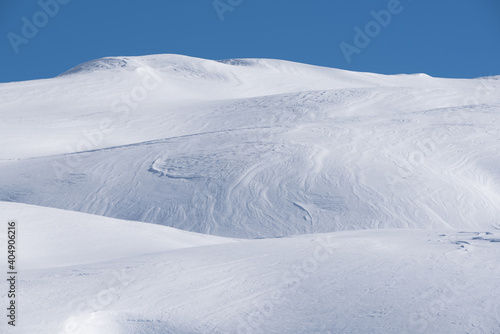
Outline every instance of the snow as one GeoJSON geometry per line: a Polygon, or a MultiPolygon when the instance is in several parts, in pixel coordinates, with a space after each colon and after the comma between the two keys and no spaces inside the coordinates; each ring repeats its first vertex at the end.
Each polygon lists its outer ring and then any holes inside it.
{"type": "MultiPolygon", "coordinates": [[[[156,55],[137,57],[110,57],[83,63],[53,79],[0,84],[0,216],[19,221],[19,333],[496,333],[500,332],[498,267],[500,230],[500,136],[499,129],[500,83],[497,78],[457,79],[434,78],[424,74],[390,76],[332,69],[271,59],[243,59],[215,61],[176,55],[156,55]]],[[[6,239],[5,228],[0,235],[3,245],[6,239]]],[[[6,294],[2,293],[2,305],[8,302],[6,294]]]]}
{"type": "Polygon", "coordinates": [[[22,309],[16,333],[315,333],[497,333],[500,310],[497,302],[500,248],[498,242],[500,233],[409,230],[366,230],[263,239],[239,240],[200,235],[155,225],[118,220],[54,209],[5,202],[0,205],[1,216],[14,215],[18,218],[20,238],[20,295],[17,301],[22,309]]]}
{"type": "Polygon", "coordinates": [[[21,264],[23,269],[53,268],[92,263],[96,261],[106,261],[165,251],[223,243],[234,242],[234,240],[201,234],[197,234],[162,226],[138,222],[125,221],[99,216],[91,216],[81,213],[16,203],[0,202],[0,211],[4,217],[16,217],[19,227],[20,238],[21,264]]]}

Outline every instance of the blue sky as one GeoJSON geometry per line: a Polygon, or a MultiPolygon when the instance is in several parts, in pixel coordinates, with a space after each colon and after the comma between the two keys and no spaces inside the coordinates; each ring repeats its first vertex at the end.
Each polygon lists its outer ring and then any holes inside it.
{"type": "Polygon", "coordinates": [[[82,62],[106,56],[127,56],[164,53],[174,53],[212,59],[243,58],[247,57],[284,59],[318,65],[352,70],[391,74],[396,73],[426,73],[433,76],[466,78],[500,74],[500,0],[313,0],[215,0],[200,0],[145,0],[141,1],[105,0],[39,0],[5,0],[0,3],[0,56],[3,61],[0,70],[0,82],[17,81],[53,77],[82,62]]]}

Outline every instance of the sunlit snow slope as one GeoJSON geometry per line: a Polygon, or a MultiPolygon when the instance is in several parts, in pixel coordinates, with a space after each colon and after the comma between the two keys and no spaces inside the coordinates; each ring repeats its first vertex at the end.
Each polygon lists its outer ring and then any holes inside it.
{"type": "MultiPolygon", "coordinates": [[[[247,333],[328,334],[368,333],[385,334],[418,333],[457,333],[494,334],[500,331],[499,277],[500,233],[479,231],[466,232],[411,230],[367,230],[252,240],[239,240],[200,235],[156,225],[125,221],[23,204],[0,202],[0,217],[17,216],[19,241],[18,322],[14,330],[1,321],[0,332],[30,334],[182,334],[247,333]]],[[[4,305],[9,301],[2,291],[0,302],[4,305]]],[[[5,244],[5,235],[2,230],[0,237],[5,244]]]]}
{"type": "Polygon", "coordinates": [[[192,231],[230,237],[267,237],[357,229],[378,228],[489,229],[500,224],[500,81],[496,77],[467,80],[433,78],[423,74],[390,76],[345,71],[276,60],[254,59],[214,61],[175,55],[103,58],[80,65],[56,78],[0,85],[0,160],[0,200],[48,206],[117,218],[155,223],[192,231]]]}
{"type": "MultiPolygon", "coordinates": [[[[213,61],[175,55],[105,58],[82,64],[53,79],[0,84],[0,217],[18,221],[18,325],[14,330],[1,322],[0,333],[78,334],[307,333],[329,334],[346,333],[500,333],[500,247],[500,80],[496,77],[462,80],[433,78],[423,74],[390,76],[344,71],[276,60],[248,59],[213,61]]],[[[0,295],[1,306],[9,303],[5,290],[0,295]]],[[[0,231],[1,245],[6,245],[6,229],[0,231]]]]}

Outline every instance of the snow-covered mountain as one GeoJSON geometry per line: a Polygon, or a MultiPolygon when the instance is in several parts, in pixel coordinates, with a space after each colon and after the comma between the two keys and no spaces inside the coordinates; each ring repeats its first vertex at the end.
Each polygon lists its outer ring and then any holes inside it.
{"type": "Polygon", "coordinates": [[[386,75],[353,72],[269,59],[208,60],[176,55],[158,55],[138,57],[110,57],[83,63],[53,79],[0,84],[0,214],[20,221],[20,263],[25,263],[20,301],[24,308],[19,330],[23,333],[81,333],[500,333],[500,314],[496,301],[500,288],[494,277],[498,277],[500,213],[500,81],[495,77],[472,79],[434,78],[424,74],[386,75]],[[119,278],[105,303],[106,281],[116,281],[113,274],[127,276],[125,284],[119,278]],[[94,306],[79,307],[92,299],[94,306]]]}
{"type": "Polygon", "coordinates": [[[498,221],[500,211],[499,82],[491,79],[457,80],[432,78],[425,75],[401,75],[389,76],[344,71],[275,60],[260,59],[213,61],[174,55],[105,58],[80,65],[57,78],[0,85],[2,125],[0,200],[20,202],[165,225],[196,232],[235,237],[264,237],[370,228],[416,228],[491,229],[498,221]]]}

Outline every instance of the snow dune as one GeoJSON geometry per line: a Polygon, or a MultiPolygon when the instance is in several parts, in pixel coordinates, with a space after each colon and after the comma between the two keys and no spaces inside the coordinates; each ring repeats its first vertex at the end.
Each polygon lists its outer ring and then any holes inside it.
{"type": "Polygon", "coordinates": [[[98,261],[107,261],[153,253],[164,252],[173,250],[232,242],[236,240],[187,232],[177,229],[139,222],[122,221],[100,216],[91,216],[81,213],[15,203],[0,202],[0,211],[2,216],[14,218],[18,221],[18,229],[20,236],[20,259],[22,268],[28,270],[53,268],[91,263],[98,261]]]}
{"type": "Polygon", "coordinates": [[[1,216],[14,215],[18,218],[21,255],[20,270],[19,325],[15,333],[117,333],[422,333],[496,333],[499,329],[500,309],[497,302],[500,248],[500,234],[496,232],[446,232],[415,230],[368,230],[309,235],[272,239],[238,240],[200,235],[149,224],[130,222],[77,213],[20,204],[1,202],[0,209],[1,216]]]}

